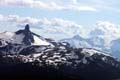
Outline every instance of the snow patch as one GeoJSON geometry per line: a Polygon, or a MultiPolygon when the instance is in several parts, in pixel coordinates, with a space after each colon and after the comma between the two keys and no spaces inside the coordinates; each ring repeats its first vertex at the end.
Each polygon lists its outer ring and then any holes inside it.
{"type": "Polygon", "coordinates": [[[20,35],[15,35],[14,34],[12,43],[14,43],[21,44],[23,40],[23,38],[26,36],[23,34],[18,34],[20,35]]]}
{"type": "Polygon", "coordinates": [[[86,54],[87,54],[88,57],[93,55],[96,54],[101,54],[107,56],[108,56],[112,57],[108,54],[106,54],[97,50],[93,49],[88,48],[90,49],[88,49],[86,48],[82,50],[81,53],[86,54]]]}
{"type": "Polygon", "coordinates": [[[35,41],[35,42],[31,44],[33,45],[52,45],[50,43],[44,40],[42,40],[38,37],[37,36],[33,36],[35,41]]]}

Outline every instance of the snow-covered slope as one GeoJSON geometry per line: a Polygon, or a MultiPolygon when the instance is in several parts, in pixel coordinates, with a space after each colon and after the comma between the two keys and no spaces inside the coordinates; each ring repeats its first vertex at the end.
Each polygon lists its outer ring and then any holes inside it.
{"type": "Polygon", "coordinates": [[[9,32],[5,31],[7,32],[0,33],[0,39],[1,39],[7,42],[17,44],[22,44],[23,39],[25,36],[22,32],[21,34],[17,34],[14,32],[9,32]]]}
{"type": "Polygon", "coordinates": [[[100,47],[104,47],[105,42],[103,38],[97,37],[93,37],[86,39],[89,43],[90,44],[93,46],[100,47]]]}

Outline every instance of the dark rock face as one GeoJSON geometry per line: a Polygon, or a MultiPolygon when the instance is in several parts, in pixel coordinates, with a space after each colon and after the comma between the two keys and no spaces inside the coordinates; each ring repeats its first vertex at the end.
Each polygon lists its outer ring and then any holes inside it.
{"type": "Polygon", "coordinates": [[[29,28],[29,27],[28,23],[25,27],[25,28],[24,32],[25,36],[23,40],[23,43],[27,45],[31,45],[31,42],[34,43],[34,39],[32,34],[29,28]]]}
{"type": "Polygon", "coordinates": [[[26,24],[25,29],[26,32],[29,32],[30,30],[29,24],[26,24]]]}
{"type": "Polygon", "coordinates": [[[16,35],[20,34],[24,34],[24,38],[22,42],[22,43],[27,45],[31,45],[31,43],[34,43],[33,33],[31,32],[28,24],[26,25],[24,30],[20,30],[14,33],[18,34],[16,35]]]}

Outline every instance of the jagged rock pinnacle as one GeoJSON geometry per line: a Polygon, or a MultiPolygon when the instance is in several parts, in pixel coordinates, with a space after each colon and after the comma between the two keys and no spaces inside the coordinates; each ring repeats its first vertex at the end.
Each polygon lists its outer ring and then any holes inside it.
{"type": "Polygon", "coordinates": [[[30,30],[29,24],[26,24],[25,28],[24,33],[25,36],[23,40],[24,44],[29,45],[31,45],[31,42],[34,42],[34,39],[32,34],[30,30]]]}
{"type": "Polygon", "coordinates": [[[26,31],[30,31],[30,29],[29,24],[26,24],[25,29],[26,31]]]}

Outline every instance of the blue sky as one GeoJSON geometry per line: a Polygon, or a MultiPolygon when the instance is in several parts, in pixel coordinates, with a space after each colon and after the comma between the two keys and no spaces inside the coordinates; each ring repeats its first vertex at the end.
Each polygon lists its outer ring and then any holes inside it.
{"type": "MultiPolygon", "coordinates": [[[[104,22],[108,21],[107,22],[117,25],[119,25],[120,15],[119,17],[120,11],[119,9],[120,5],[120,1],[116,0],[0,0],[0,14],[2,17],[0,21],[0,28],[1,32],[5,30],[13,31],[21,27],[18,26],[22,26],[26,24],[24,23],[30,23],[34,31],[35,31],[38,33],[43,34],[43,32],[45,32],[49,31],[55,31],[55,30],[47,30],[42,32],[41,27],[42,26],[50,26],[51,29],[52,27],[51,26],[58,26],[56,30],[56,28],[53,28],[57,31],[60,30],[62,31],[59,33],[63,34],[64,37],[68,36],[72,37],[71,36],[78,34],[82,34],[84,36],[86,35],[84,34],[88,34],[87,31],[92,29],[95,28],[96,23],[100,21],[104,22]],[[66,28],[72,28],[67,34],[63,29],[66,28]],[[72,33],[71,30],[74,30],[72,33]],[[12,17],[9,15],[13,15],[12,17]],[[79,31],[77,31],[76,27],[78,30],[79,31]],[[61,23],[58,22],[61,21],[61,23]],[[79,26],[82,28],[79,28],[79,26]],[[83,33],[80,32],[84,31],[83,32],[83,33]],[[71,27],[68,26],[70,25],[71,27]],[[74,33],[77,32],[79,33],[74,33]],[[17,15],[17,19],[16,17],[17,15]],[[29,16],[29,20],[28,18],[29,16]],[[55,22],[52,22],[53,21],[55,22]],[[47,23],[48,22],[50,23],[47,23]],[[66,24],[68,25],[65,25],[66,24]],[[67,26],[69,27],[66,27],[67,26]],[[85,31],[87,32],[84,32],[85,31]],[[67,36],[64,36],[65,35],[67,36]]],[[[67,30],[69,29],[65,29],[67,30]]],[[[47,33],[49,34],[49,32],[47,33]]]]}
{"type": "MultiPolygon", "coordinates": [[[[118,0],[114,0],[114,2],[111,1],[113,0],[105,0],[107,1],[103,0],[59,0],[57,1],[58,0],[37,0],[35,1],[45,2],[46,1],[46,3],[47,5],[49,1],[50,2],[56,2],[57,5],[57,2],[61,2],[62,6],[66,3],[68,5],[72,4],[72,2],[76,1],[76,4],[73,5],[86,6],[96,9],[96,11],[92,10],[94,11],[87,9],[89,10],[50,10],[45,8],[33,7],[21,5],[17,6],[17,5],[8,3],[8,4],[1,4],[0,11],[0,14],[7,15],[15,15],[24,16],[28,16],[36,18],[45,18],[43,17],[52,18],[60,18],[76,22],[77,23],[83,25],[87,27],[89,25],[93,25],[95,22],[100,20],[104,21],[108,20],[106,21],[111,21],[115,23],[119,23],[119,18],[120,20],[119,13],[120,13],[119,9],[120,5],[119,7],[120,2],[118,0]],[[93,5],[97,5],[97,3],[100,7],[99,8],[96,6],[93,5]],[[105,10],[104,7],[107,7],[105,10]],[[82,3],[83,1],[83,5],[82,3]],[[112,9],[109,9],[110,8],[112,9]]],[[[4,0],[7,3],[7,1],[12,2],[12,0],[4,0]]],[[[15,0],[13,0],[15,2],[16,1],[16,4],[18,0],[17,1],[15,0]]],[[[1,0],[0,1],[2,3],[3,0],[1,0]]],[[[29,1],[34,1],[36,0],[31,0],[29,1]]],[[[19,0],[21,1],[23,0],[19,0]]]]}

